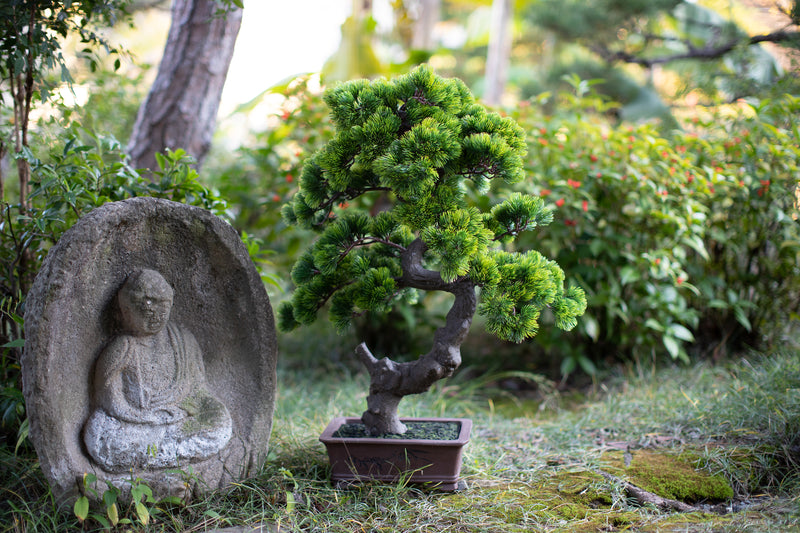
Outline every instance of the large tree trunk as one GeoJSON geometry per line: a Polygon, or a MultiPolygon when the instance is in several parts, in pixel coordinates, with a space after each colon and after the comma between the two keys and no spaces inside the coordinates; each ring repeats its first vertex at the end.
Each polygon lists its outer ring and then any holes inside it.
{"type": "Polygon", "coordinates": [[[441,0],[418,0],[418,5],[419,13],[414,25],[411,47],[415,50],[433,51],[436,47],[436,43],[434,31],[436,24],[440,21],[441,13],[441,0]]]}
{"type": "Polygon", "coordinates": [[[484,101],[489,105],[499,105],[504,92],[507,79],[507,74],[512,42],[511,24],[513,7],[511,0],[493,0],[492,4],[490,33],[486,64],[484,101]]]}
{"type": "Polygon", "coordinates": [[[371,435],[390,433],[404,433],[407,428],[399,419],[398,404],[405,395],[424,393],[438,380],[451,376],[461,363],[460,346],[468,334],[477,305],[474,283],[469,278],[459,279],[449,283],[442,280],[438,272],[427,270],[422,267],[422,258],[427,248],[423,241],[416,239],[403,254],[401,260],[404,273],[399,285],[426,290],[442,290],[452,293],[456,299],[447,315],[445,325],[435,332],[432,349],[414,362],[397,363],[387,358],[376,359],[363,343],[357,347],[356,353],[369,372],[371,380],[369,395],[367,399],[368,409],[362,414],[362,421],[371,435]]]}
{"type": "Polygon", "coordinates": [[[140,108],[129,144],[128,150],[135,168],[156,169],[155,153],[167,149],[183,149],[196,158],[200,166],[211,145],[220,99],[242,18],[242,10],[234,7],[222,14],[216,13],[220,5],[214,0],[174,0],[172,7],[172,21],[158,74],[146,100],[140,108]]]}

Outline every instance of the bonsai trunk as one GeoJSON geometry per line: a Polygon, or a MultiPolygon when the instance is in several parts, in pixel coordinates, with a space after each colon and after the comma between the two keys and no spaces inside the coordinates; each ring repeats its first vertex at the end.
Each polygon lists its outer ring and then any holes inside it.
{"type": "Polygon", "coordinates": [[[425,392],[438,380],[451,376],[461,363],[460,346],[467,336],[477,305],[474,283],[468,278],[459,278],[452,282],[445,282],[437,272],[422,268],[422,257],[427,247],[422,240],[416,239],[403,254],[401,258],[404,274],[399,283],[403,286],[427,290],[443,290],[454,294],[455,300],[447,315],[445,325],[435,332],[432,350],[412,362],[398,363],[388,358],[376,359],[363,342],[356,349],[356,353],[369,372],[371,381],[367,409],[361,417],[370,434],[375,435],[386,433],[403,434],[407,429],[398,417],[398,405],[403,396],[425,392]]]}

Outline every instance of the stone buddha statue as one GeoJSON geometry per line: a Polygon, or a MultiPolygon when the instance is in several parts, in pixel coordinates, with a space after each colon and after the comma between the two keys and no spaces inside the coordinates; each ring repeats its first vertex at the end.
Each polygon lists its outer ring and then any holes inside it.
{"type": "Polygon", "coordinates": [[[224,449],[232,435],[232,420],[226,407],[209,392],[200,347],[192,334],[169,320],[175,292],[159,272],[143,268],[130,274],[118,294],[119,315],[122,329],[102,351],[96,362],[93,377],[94,409],[84,427],[83,437],[89,456],[108,472],[126,472],[132,469],[180,467],[209,458],[224,449]]]}

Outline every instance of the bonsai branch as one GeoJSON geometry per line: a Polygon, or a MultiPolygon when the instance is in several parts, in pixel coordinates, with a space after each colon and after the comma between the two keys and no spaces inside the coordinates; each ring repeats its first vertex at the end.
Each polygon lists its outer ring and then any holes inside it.
{"type": "MultiPolygon", "coordinates": [[[[370,192],[374,192],[391,191],[389,187],[376,186],[374,187],[366,187],[358,189],[350,188],[335,193],[330,196],[315,209],[316,212],[322,211],[326,214],[319,223],[315,224],[317,226],[323,226],[331,217],[335,204],[348,201],[370,192]]],[[[331,189],[327,180],[324,180],[325,188],[331,189]]]]}
{"type": "Polygon", "coordinates": [[[427,98],[421,88],[416,88],[414,95],[410,98],[424,105],[429,106],[435,105],[429,100],[427,98]]]}
{"type": "Polygon", "coordinates": [[[407,249],[401,245],[390,240],[372,236],[364,236],[366,237],[356,239],[345,248],[340,255],[339,261],[343,260],[348,253],[354,249],[363,246],[368,246],[374,244],[382,244],[396,249],[402,252],[407,249]]]}
{"type": "Polygon", "coordinates": [[[507,237],[515,237],[519,234],[529,229],[531,225],[530,220],[521,218],[516,218],[513,223],[507,226],[509,228],[504,232],[493,237],[493,241],[497,242],[501,241],[507,237]]]}
{"type": "Polygon", "coordinates": [[[423,263],[424,254],[427,250],[427,245],[421,239],[416,238],[401,255],[401,264],[403,275],[400,280],[400,284],[405,287],[409,287],[424,290],[439,290],[453,293],[459,290],[459,285],[465,281],[465,278],[460,278],[450,282],[445,282],[438,271],[435,271],[424,268],[423,263]]]}
{"type": "Polygon", "coordinates": [[[483,176],[490,180],[497,177],[499,173],[499,169],[497,163],[492,161],[488,158],[484,158],[474,166],[460,173],[459,175],[470,178],[474,176],[483,176]]]}

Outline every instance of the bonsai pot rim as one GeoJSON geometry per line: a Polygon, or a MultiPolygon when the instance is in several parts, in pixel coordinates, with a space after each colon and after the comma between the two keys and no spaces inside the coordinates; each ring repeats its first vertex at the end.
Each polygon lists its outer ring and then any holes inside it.
{"type": "Polygon", "coordinates": [[[458,479],[461,467],[463,448],[468,443],[473,421],[463,418],[402,418],[401,422],[451,422],[460,424],[458,439],[448,440],[360,437],[332,437],[343,424],[362,422],[359,417],[336,417],[328,425],[319,439],[326,446],[331,467],[331,479],[338,488],[355,483],[372,480],[392,483],[404,479],[413,484],[421,484],[444,491],[451,491],[464,488],[465,484],[458,479]]]}

